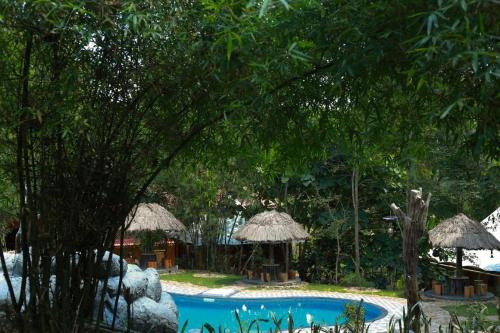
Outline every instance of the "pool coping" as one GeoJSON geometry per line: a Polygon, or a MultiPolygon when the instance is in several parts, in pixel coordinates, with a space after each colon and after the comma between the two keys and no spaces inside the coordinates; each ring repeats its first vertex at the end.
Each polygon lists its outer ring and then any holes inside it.
{"type": "MultiPolygon", "coordinates": [[[[277,290],[240,290],[228,297],[209,297],[207,298],[234,299],[252,299],[275,298],[292,299],[297,297],[304,298],[341,299],[349,301],[363,301],[379,308],[383,311],[382,315],[370,321],[367,321],[367,325],[370,325],[368,333],[375,333],[386,332],[391,318],[402,318],[403,310],[406,306],[406,300],[395,298],[382,296],[320,291],[277,290]]],[[[203,298],[201,294],[211,288],[191,285],[185,285],[178,283],[173,284],[166,281],[162,281],[162,286],[164,290],[170,293],[186,296],[191,296],[203,298]]],[[[310,328],[302,328],[301,331],[308,331],[310,328]]]]}

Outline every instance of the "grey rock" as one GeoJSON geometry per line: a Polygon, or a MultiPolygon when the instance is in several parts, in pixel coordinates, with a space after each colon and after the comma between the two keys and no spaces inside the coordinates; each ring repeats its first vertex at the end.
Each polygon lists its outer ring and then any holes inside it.
{"type": "Polygon", "coordinates": [[[177,319],[179,315],[177,306],[176,305],[174,300],[169,293],[168,293],[164,291],[161,293],[161,297],[159,303],[161,306],[165,307],[166,311],[168,311],[174,313],[177,319]]]}
{"type": "Polygon", "coordinates": [[[56,279],[57,281],[56,275],[51,275],[49,279],[49,286],[48,293],[49,299],[51,302],[54,297],[56,289],[56,279]]]}
{"type": "MultiPolygon", "coordinates": [[[[118,276],[114,277],[112,277],[108,278],[107,285],[107,293],[111,296],[116,296],[116,295],[118,292],[118,288],[120,277],[118,276]]],[[[122,280],[122,287],[123,285],[123,278],[122,280]]]]}
{"type": "Polygon", "coordinates": [[[131,272],[126,274],[123,279],[122,284],[123,284],[122,291],[124,296],[127,295],[131,301],[133,301],[144,296],[146,292],[148,280],[146,274],[140,270],[135,272],[131,272]]]}
{"type": "MultiPolygon", "coordinates": [[[[4,255],[7,271],[10,277],[12,274],[13,269],[16,256],[16,254],[12,252],[4,252],[4,255]]],[[[4,276],[2,266],[0,266],[0,278],[3,278],[4,276]]]]}
{"type": "Polygon", "coordinates": [[[142,269],[138,266],[134,264],[128,264],[128,268],[127,272],[134,272],[141,271],[142,273],[142,269]]]}
{"type": "Polygon", "coordinates": [[[177,316],[170,311],[165,311],[165,307],[151,299],[146,297],[141,297],[133,302],[132,307],[131,329],[137,330],[142,332],[161,333],[176,333],[178,328],[178,323],[177,316]]]}
{"type": "Polygon", "coordinates": [[[12,276],[16,276],[18,277],[22,276],[23,266],[23,254],[21,253],[16,253],[13,260],[13,265],[11,273],[12,276]]]}
{"type": "MultiPolygon", "coordinates": [[[[100,303],[102,298],[102,292],[104,287],[104,283],[101,279],[101,281],[98,281],[96,294],[94,302],[93,312],[93,316],[92,314],[94,320],[97,320],[99,312],[100,303]]],[[[107,294],[105,294],[105,299],[106,301],[107,294]]]]}
{"type": "MultiPolygon", "coordinates": [[[[57,267],[56,256],[52,256],[51,259],[51,264],[50,271],[51,269],[51,274],[56,274],[57,267]]],[[[79,253],[75,253],[73,257],[71,258],[70,262],[74,265],[78,265],[79,261],[80,255],[79,253]]]]}
{"type": "Polygon", "coordinates": [[[148,268],[143,272],[146,276],[147,280],[147,285],[146,292],[145,296],[150,298],[157,302],[159,302],[162,295],[162,289],[160,281],[160,277],[156,269],[152,268],[148,268]]]}
{"type": "MultiPolygon", "coordinates": [[[[0,309],[4,309],[9,307],[12,305],[11,298],[6,280],[2,279],[0,282],[0,309]]],[[[18,301],[21,293],[22,277],[15,276],[10,278],[16,301],[18,301]]],[[[26,290],[25,288],[26,296],[26,300],[29,301],[29,281],[30,280],[26,279],[26,290]]]]}
{"type": "MultiPolygon", "coordinates": [[[[106,251],[104,254],[98,270],[98,278],[102,278],[106,277],[106,271],[109,259],[111,261],[111,265],[109,273],[109,277],[120,276],[120,257],[117,255],[106,251]]],[[[126,273],[128,269],[128,263],[123,259],[121,260],[123,267],[123,274],[127,274],[126,273]]]]}
{"type": "MultiPolygon", "coordinates": [[[[119,296],[117,307],[115,322],[115,329],[126,330],[127,321],[127,304],[125,300],[122,296],[119,296]]],[[[112,324],[114,311],[115,301],[115,297],[111,297],[106,300],[103,318],[104,323],[111,327],[112,324]]]]}

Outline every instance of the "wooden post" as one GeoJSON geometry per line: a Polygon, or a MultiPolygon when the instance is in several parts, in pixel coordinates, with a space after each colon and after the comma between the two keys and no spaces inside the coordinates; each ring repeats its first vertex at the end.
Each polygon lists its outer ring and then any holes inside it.
{"type": "Polygon", "coordinates": [[[271,243],[269,243],[269,262],[270,264],[274,264],[274,251],[273,244],[271,243]]]}
{"type": "Polygon", "coordinates": [[[288,275],[289,267],[289,244],[287,243],[285,243],[285,271],[288,275]]]}
{"type": "Polygon", "coordinates": [[[456,268],[455,275],[456,277],[460,277],[463,275],[462,266],[463,249],[459,247],[457,247],[456,250],[456,268]]]}
{"type": "Polygon", "coordinates": [[[253,255],[256,250],[256,246],[260,246],[261,245],[257,245],[254,243],[252,247],[252,252],[250,257],[251,259],[251,266],[253,271],[256,272],[255,262],[255,258],[254,255],[253,255]]]}
{"type": "MultiPolygon", "coordinates": [[[[403,257],[405,277],[404,277],[408,311],[411,311],[420,300],[418,287],[417,272],[419,258],[418,241],[422,237],[426,223],[431,194],[429,193],[425,202],[422,198],[422,191],[421,190],[412,190],[410,193],[410,199],[408,205],[408,210],[406,214],[394,203],[389,206],[401,223],[403,238],[403,257]]],[[[415,308],[414,312],[418,323],[420,316],[420,309],[415,308]]]]}
{"type": "Polygon", "coordinates": [[[237,270],[241,275],[242,265],[243,249],[243,244],[240,244],[239,259],[238,266],[238,270],[237,270]]]}

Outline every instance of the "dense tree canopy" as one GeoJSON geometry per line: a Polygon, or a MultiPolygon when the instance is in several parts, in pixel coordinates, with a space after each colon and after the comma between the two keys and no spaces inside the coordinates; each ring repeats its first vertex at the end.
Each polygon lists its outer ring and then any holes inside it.
{"type": "MultiPolygon", "coordinates": [[[[17,312],[27,327],[34,326],[44,331],[77,331],[92,312],[96,283],[94,268],[104,251],[111,248],[129,210],[158,186],[182,186],[195,196],[210,193],[192,205],[200,207],[222,188],[247,188],[247,196],[281,200],[285,208],[304,215],[297,219],[311,228],[328,228],[332,220],[350,220],[351,207],[344,169],[359,169],[359,197],[361,232],[361,257],[370,258],[368,245],[379,244],[379,234],[368,231],[386,208],[387,196],[404,195],[409,188],[425,182],[438,189],[443,216],[454,209],[469,210],[480,218],[498,199],[499,99],[498,2],[485,0],[395,1],[212,1],[5,1],[0,1],[0,176],[2,212],[17,213],[23,232],[22,247],[24,251],[23,284],[29,284],[29,303],[23,293],[16,303],[17,312]],[[51,254],[56,256],[57,285],[54,303],[47,300],[51,254]],[[199,187],[189,184],[190,175],[198,175],[199,187]],[[174,177],[162,184],[160,175],[174,177]],[[77,251],[80,261],[71,260],[77,251]]],[[[350,226],[338,223],[333,238],[350,231],[350,226]]]]}

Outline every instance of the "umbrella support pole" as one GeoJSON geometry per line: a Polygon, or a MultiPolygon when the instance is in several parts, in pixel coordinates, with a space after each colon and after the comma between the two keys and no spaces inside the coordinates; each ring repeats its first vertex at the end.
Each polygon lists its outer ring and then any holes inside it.
{"type": "Polygon", "coordinates": [[[289,244],[287,243],[283,244],[285,245],[285,271],[288,275],[289,267],[289,244]]]}
{"type": "Polygon", "coordinates": [[[457,277],[461,277],[463,274],[462,266],[463,254],[463,249],[459,247],[457,247],[456,250],[456,267],[455,276],[457,277]]]}
{"type": "Polygon", "coordinates": [[[270,243],[269,246],[269,260],[270,264],[274,264],[274,248],[272,243],[270,243]]]}

